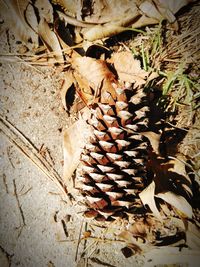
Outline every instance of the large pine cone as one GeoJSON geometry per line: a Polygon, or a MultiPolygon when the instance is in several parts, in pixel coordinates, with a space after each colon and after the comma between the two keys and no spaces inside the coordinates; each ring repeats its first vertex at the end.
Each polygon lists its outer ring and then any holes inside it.
{"type": "Polygon", "coordinates": [[[132,212],[139,213],[144,212],[144,208],[139,197],[139,193],[144,189],[149,182],[147,178],[146,165],[148,141],[140,132],[145,131],[148,126],[148,114],[149,109],[147,103],[147,98],[142,89],[124,88],[116,88],[114,94],[104,92],[100,103],[91,104],[91,118],[88,122],[93,128],[93,135],[89,144],[86,146],[81,158],[83,164],[82,171],[82,176],[77,179],[82,182],[81,191],[85,197],[86,203],[89,208],[85,215],[90,217],[94,217],[98,220],[111,220],[117,217],[122,217],[126,216],[128,212],[132,212]]]}

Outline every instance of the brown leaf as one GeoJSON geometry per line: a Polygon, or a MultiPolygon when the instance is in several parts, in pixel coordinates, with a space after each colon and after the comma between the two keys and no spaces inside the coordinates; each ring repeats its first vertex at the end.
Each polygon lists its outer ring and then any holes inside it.
{"type": "Polygon", "coordinates": [[[181,196],[169,191],[170,192],[160,193],[156,194],[155,196],[162,199],[166,202],[170,204],[172,206],[176,208],[180,215],[183,217],[193,218],[192,217],[193,214],[191,205],[187,202],[185,198],[181,196]]]}
{"type": "Polygon", "coordinates": [[[129,228],[128,228],[131,233],[135,236],[141,236],[145,237],[147,229],[147,225],[143,223],[145,222],[142,221],[139,221],[135,222],[136,223],[130,225],[129,228]]]}
{"type": "Polygon", "coordinates": [[[118,236],[118,237],[122,239],[128,243],[135,243],[136,241],[136,239],[135,239],[130,231],[125,230],[121,232],[120,232],[118,236]]]}
{"type": "Polygon", "coordinates": [[[162,218],[156,206],[155,200],[154,195],[155,197],[155,182],[153,181],[152,180],[151,184],[148,185],[139,195],[140,198],[143,204],[144,205],[148,205],[150,209],[154,215],[156,217],[161,220],[162,220],[162,218]]]}
{"type": "Polygon", "coordinates": [[[1,9],[0,11],[3,18],[5,22],[16,37],[27,45],[29,40],[31,40],[33,45],[33,46],[37,47],[38,45],[38,36],[36,32],[28,25],[24,16],[24,12],[28,9],[28,21],[31,22],[32,20],[34,25],[37,20],[35,15],[34,10],[30,5],[29,1],[24,0],[20,1],[13,1],[15,0],[5,1],[1,0],[0,3],[1,9]]]}
{"type": "Polygon", "coordinates": [[[87,139],[90,134],[90,129],[87,124],[85,120],[81,119],[77,120],[72,126],[64,131],[64,141],[63,145],[64,149],[64,182],[68,182],[79,163],[81,153],[87,139]]]}
{"type": "Polygon", "coordinates": [[[82,57],[78,58],[74,58],[72,61],[72,65],[75,71],[74,70],[74,75],[77,81],[79,88],[79,94],[85,103],[89,105],[90,104],[94,102],[101,96],[104,91],[109,92],[114,98],[115,96],[115,91],[112,83],[115,82],[115,77],[113,73],[109,70],[105,62],[101,60],[97,60],[92,58],[86,57],[82,57]]]}
{"type": "Polygon", "coordinates": [[[34,4],[35,7],[37,8],[39,16],[41,19],[45,19],[48,23],[53,23],[53,8],[49,1],[50,0],[36,0],[34,4]]]}
{"type": "Polygon", "coordinates": [[[60,46],[60,44],[56,35],[51,29],[46,20],[45,19],[41,19],[38,28],[38,33],[43,42],[47,48],[52,54],[52,57],[56,57],[55,58],[58,63],[63,63],[64,59],[62,54],[62,50],[60,46]]]}
{"type": "Polygon", "coordinates": [[[66,13],[68,13],[74,17],[76,16],[76,17],[80,18],[81,14],[82,5],[82,1],[76,0],[56,0],[56,4],[61,6],[62,8],[65,12],[66,13]]]}
{"type": "Polygon", "coordinates": [[[159,155],[159,151],[160,139],[161,135],[159,134],[157,134],[153,132],[142,132],[142,136],[143,135],[148,138],[150,142],[154,152],[159,155]]]}
{"type": "Polygon", "coordinates": [[[65,72],[65,75],[62,85],[60,92],[61,98],[62,103],[65,109],[66,110],[68,111],[67,101],[66,97],[67,93],[73,85],[74,81],[74,79],[71,72],[65,72]]]}
{"type": "Polygon", "coordinates": [[[137,15],[137,6],[136,8],[137,1],[129,0],[117,1],[119,0],[111,0],[107,1],[93,1],[92,12],[91,14],[87,14],[84,18],[85,21],[95,23],[104,24],[110,22],[114,23],[117,21],[121,21],[121,20],[126,18],[132,16],[132,17],[137,15]]]}
{"type": "Polygon", "coordinates": [[[166,19],[171,23],[173,23],[176,19],[174,15],[184,6],[191,2],[193,2],[193,0],[181,0],[175,1],[155,0],[153,1],[144,1],[144,2],[140,4],[139,8],[142,12],[142,13],[146,15],[147,17],[156,19],[157,21],[158,22],[162,20],[162,19],[166,19]]]}
{"type": "Polygon", "coordinates": [[[120,80],[127,82],[135,83],[136,88],[137,87],[147,82],[145,80],[148,74],[148,72],[147,72],[142,69],[141,68],[141,64],[139,60],[135,59],[134,58],[133,54],[130,52],[126,51],[124,52],[119,52],[114,54],[112,58],[113,63],[118,75],[120,80]]]}

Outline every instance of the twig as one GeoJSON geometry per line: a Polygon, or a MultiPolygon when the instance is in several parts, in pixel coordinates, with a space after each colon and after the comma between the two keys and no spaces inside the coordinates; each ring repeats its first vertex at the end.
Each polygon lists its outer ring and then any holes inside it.
{"type": "Polygon", "coordinates": [[[62,219],[61,221],[64,233],[65,233],[66,238],[70,237],[69,236],[67,229],[67,226],[64,220],[62,219]]]}
{"type": "MultiPolygon", "coordinates": [[[[188,130],[184,128],[178,127],[169,122],[166,123],[171,126],[176,129],[177,129],[188,132],[188,130]]],[[[163,122],[165,121],[163,120],[162,120],[163,122]]]]}
{"type": "MultiPolygon", "coordinates": [[[[20,195],[18,196],[23,196],[27,194],[28,192],[32,190],[32,187],[31,187],[28,189],[23,193],[18,194],[20,195]]],[[[22,190],[21,188],[20,192],[22,191],[22,190]]]]}
{"type": "Polygon", "coordinates": [[[0,120],[1,130],[12,144],[13,144],[34,164],[49,178],[59,187],[65,196],[67,196],[67,189],[65,185],[60,176],[54,168],[52,164],[50,163],[43,157],[40,154],[38,150],[23,134],[13,125],[5,118],[1,115],[0,116],[0,120]]]}
{"type": "Polygon", "coordinates": [[[17,190],[15,179],[13,179],[14,193],[15,198],[16,196],[17,203],[20,213],[22,219],[22,223],[24,223],[19,227],[21,228],[19,233],[18,236],[18,238],[21,234],[23,227],[26,226],[25,217],[20,203],[18,195],[17,190]]]}
{"type": "Polygon", "coordinates": [[[10,147],[7,148],[7,153],[9,161],[12,167],[15,168],[15,167],[11,159],[10,152],[10,147]]]}
{"type": "Polygon", "coordinates": [[[0,250],[5,254],[7,258],[9,263],[9,267],[11,266],[11,260],[14,255],[15,254],[10,254],[5,250],[7,249],[3,249],[5,248],[0,245],[0,250]]]}
{"type": "Polygon", "coordinates": [[[8,192],[9,194],[8,187],[6,179],[6,176],[3,172],[3,181],[6,191],[7,194],[8,192]]]}
{"type": "Polygon", "coordinates": [[[81,236],[83,225],[83,221],[82,219],[81,227],[80,228],[78,240],[76,250],[75,257],[75,261],[77,261],[78,252],[79,248],[79,245],[81,241],[81,236]]]}

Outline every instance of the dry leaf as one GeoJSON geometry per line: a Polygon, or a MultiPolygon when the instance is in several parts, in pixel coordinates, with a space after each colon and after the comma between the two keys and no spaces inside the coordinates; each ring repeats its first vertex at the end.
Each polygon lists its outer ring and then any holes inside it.
{"type": "Polygon", "coordinates": [[[62,50],[60,46],[60,44],[56,35],[50,28],[50,27],[46,21],[45,19],[41,19],[38,28],[38,33],[43,42],[47,48],[52,54],[53,58],[54,56],[56,60],[58,63],[63,63],[64,59],[63,60],[62,50]]]}
{"type": "Polygon", "coordinates": [[[59,11],[57,11],[57,15],[58,14],[60,19],[65,22],[65,25],[70,24],[74,26],[86,28],[84,27],[91,27],[97,24],[87,22],[81,21],[73,17],[67,15],[59,11]]]}
{"type": "Polygon", "coordinates": [[[135,83],[135,86],[139,86],[142,85],[146,83],[145,79],[149,73],[141,69],[141,64],[139,60],[135,59],[134,58],[133,54],[130,52],[126,51],[124,52],[119,52],[114,54],[112,58],[113,63],[118,75],[120,80],[127,82],[135,83]]]}
{"type": "Polygon", "coordinates": [[[178,211],[178,212],[180,211],[184,217],[192,218],[192,216],[193,214],[191,205],[188,203],[184,197],[175,194],[175,193],[168,191],[170,192],[160,193],[156,194],[155,196],[162,199],[166,202],[170,204],[171,206],[175,207],[178,211]]]}
{"type": "Polygon", "coordinates": [[[152,181],[151,184],[148,185],[139,195],[140,198],[143,204],[144,205],[148,205],[150,209],[154,215],[156,217],[161,220],[162,220],[162,218],[156,206],[155,199],[154,200],[155,190],[155,183],[156,182],[152,181]]]}
{"type": "Polygon", "coordinates": [[[91,14],[87,14],[84,18],[85,21],[94,23],[105,24],[105,23],[119,21],[123,19],[131,16],[135,16],[135,12],[137,11],[137,6],[136,8],[137,1],[129,0],[117,1],[119,0],[111,0],[107,1],[92,1],[92,12],[91,14]]]}
{"type": "Polygon", "coordinates": [[[29,8],[30,4],[28,0],[17,1],[13,0],[8,1],[0,0],[0,4],[1,10],[0,8],[1,15],[8,26],[9,28],[18,39],[23,42],[27,45],[29,40],[31,40],[33,45],[33,46],[37,47],[38,45],[38,36],[36,32],[28,25],[24,16],[24,12],[28,9],[27,13],[28,17],[28,19],[27,19],[31,24],[32,20],[35,27],[35,24],[36,18],[33,7],[32,9],[30,6],[29,8]]]}
{"type": "Polygon", "coordinates": [[[108,37],[110,37],[114,35],[116,35],[126,30],[125,28],[117,25],[108,23],[109,24],[102,25],[98,25],[93,27],[86,31],[82,31],[83,37],[86,40],[91,41],[91,42],[96,40],[101,39],[108,37]]]}
{"type": "Polygon", "coordinates": [[[78,165],[80,160],[80,156],[83,148],[87,139],[90,134],[90,130],[88,127],[88,125],[85,120],[81,119],[77,120],[72,126],[64,131],[64,141],[63,145],[64,149],[64,181],[67,183],[71,177],[78,165]]]}
{"type": "Polygon", "coordinates": [[[40,18],[44,19],[49,23],[53,23],[53,8],[49,1],[47,0],[36,0],[34,4],[35,7],[37,8],[38,12],[40,18]]]}
{"type": "Polygon", "coordinates": [[[159,150],[160,140],[161,134],[157,134],[153,132],[142,132],[141,134],[148,138],[150,142],[154,152],[159,155],[159,150]]]}
{"type": "Polygon", "coordinates": [[[183,175],[191,184],[191,181],[187,174],[185,169],[185,165],[183,161],[184,160],[183,156],[177,154],[175,159],[170,160],[169,163],[169,164],[173,164],[173,168],[169,168],[169,171],[175,172],[181,175],[183,175]]]}
{"type": "MultiPolygon", "coordinates": [[[[29,4],[26,9],[24,15],[25,15],[25,19],[28,27],[29,25],[33,30],[33,32],[34,30],[36,35],[38,32],[38,24],[37,17],[36,17],[34,9],[32,5],[30,4],[29,4]]],[[[38,41],[38,36],[37,38],[37,43],[38,41]]]]}
{"type": "Polygon", "coordinates": [[[121,232],[120,232],[118,236],[119,238],[123,239],[126,243],[130,244],[134,244],[138,242],[137,241],[135,237],[134,236],[131,231],[125,230],[121,232]]]}
{"type": "Polygon", "coordinates": [[[94,41],[98,39],[103,39],[103,38],[112,36],[120,33],[127,30],[126,26],[131,25],[136,19],[139,14],[139,13],[136,7],[135,10],[130,16],[129,16],[116,21],[112,20],[112,22],[101,24],[91,27],[88,29],[81,30],[84,38],[85,39],[89,41],[94,41]]]}
{"type": "Polygon", "coordinates": [[[72,86],[74,82],[74,79],[71,72],[67,71],[69,72],[65,72],[65,75],[62,85],[60,92],[61,98],[62,103],[66,111],[67,109],[68,111],[67,102],[66,104],[67,98],[66,100],[66,95],[68,91],[72,86]]]}
{"type": "Polygon", "coordinates": [[[139,8],[142,12],[142,13],[146,15],[147,17],[156,19],[157,21],[158,22],[163,19],[163,17],[161,13],[159,12],[154,3],[158,4],[158,1],[151,2],[149,1],[144,1],[139,7],[139,8]]]}
{"type": "Polygon", "coordinates": [[[94,102],[99,97],[102,95],[102,92],[106,91],[110,93],[114,98],[115,96],[115,91],[112,84],[115,80],[115,76],[114,75],[108,68],[105,62],[103,61],[87,57],[81,57],[79,58],[74,58],[74,60],[72,60],[72,65],[74,69],[75,70],[74,75],[78,83],[78,85],[80,89],[78,93],[86,104],[90,104],[94,102]]]}
{"type": "Polygon", "coordinates": [[[52,2],[58,4],[56,5],[60,5],[65,12],[65,13],[71,15],[69,16],[77,17],[79,20],[81,17],[82,1],[80,0],[52,0],[52,2]]]}
{"type": "Polygon", "coordinates": [[[134,236],[139,236],[145,238],[147,234],[147,227],[149,226],[142,221],[138,221],[130,225],[128,229],[133,235],[134,236]]]}

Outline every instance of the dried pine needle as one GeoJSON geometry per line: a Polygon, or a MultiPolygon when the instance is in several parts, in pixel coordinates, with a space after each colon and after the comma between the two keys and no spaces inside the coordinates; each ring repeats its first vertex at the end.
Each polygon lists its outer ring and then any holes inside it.
{"type": "Polygon", "coordinates": [[[0,129],[12,144],[14,144],[20,151],[23,155],[24,155],[36,166],[49,178],[59,187],[64,195],[67,196],[67,189],[63,182],[61,177],[60,176],[54,168],[52,164],[47,161],[39,152],[37,148],[11,123],[4,117],[0,114],[0,123],[1,127],[0,129]]]}

